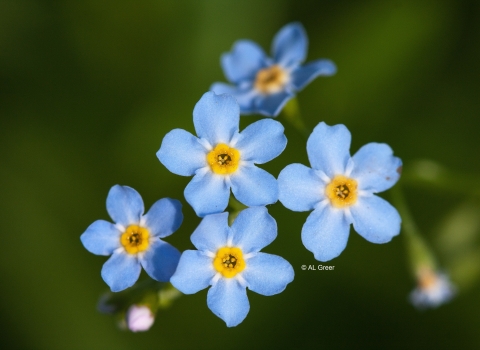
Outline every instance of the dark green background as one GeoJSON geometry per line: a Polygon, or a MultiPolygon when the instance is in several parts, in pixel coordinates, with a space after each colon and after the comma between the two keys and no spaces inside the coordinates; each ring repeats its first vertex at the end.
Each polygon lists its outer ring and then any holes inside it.
{"type": "MultiPolygon", "coordinates": [[[[157,199],[168,196],[182,200],[185,218],[182,228],[167,240],[182,250],[194,248],[188,238],[200,220],[184,200],[183,189],[190,179],[172,174],[154,156],[165,133],[176,127],[193,132],[192,109],[213,81],[225,81],[218,59],[238,38],[251,38],[269,51],[273,36],[281,26],[292,21],[302,21],[310,40],[308,60],[325,57],[337,62],[338,75],[314,80],[297,98],[309,129],[319,122],[346,124],[353,134],[352,154],[363,144],[374,141],[388,143],[403,160],[406,174],[415,159],[430,159],[460,173],[480,174],[479,152],[480,84],[480,6],[477,0],[341,1],[265,1],[261,0],[147,1],[49,1],[1,0],[0,5],[0,97],[1,133],[0,198],[1,348],[60,349],[306,348],[446,348],[476,348],[480,342],[479,268],[480,264],[478,204],[462,193],[447,193],[415,187],[403,180],[406,196],[419,227],[459,290],[457,298],[439,309],[420,312],[410,305],[407,298],[415,283],[409,271],[402,234],[387,245],[372,245],[352,231],[344,254],[327,264],[336,266],[334,271],[302,271],[300,265],[319,264],[300,242],[300,231],[308,213],[291,213],[278,203],[268,208],[279,224],[278,239],[263,251],[283,256],[295,267],[295,279],[282,294],[266,297],[249,292],[251,311],[244,322],[231,330],[206,307],[206,290],[180,299],[169,309],[161,313],[149,333],[134,334],[117,330],[112,318],[96,312],[97,299],[107,288],[99,273],[106,258],[87,253],[78,237],[95,219],[108,219],[104,202],[112,184],[130,185],[141,193],[147,208],[157,199]]],[[[307,163],[304,139],[287,125],[288,146],[283,154],[264,167],[275,175],[290,162],[307,163]]],[[[244,117],[242,128],[259,118],[244,117]]],[[[480,186],[475,175],[472,188],[480,186]]]]}

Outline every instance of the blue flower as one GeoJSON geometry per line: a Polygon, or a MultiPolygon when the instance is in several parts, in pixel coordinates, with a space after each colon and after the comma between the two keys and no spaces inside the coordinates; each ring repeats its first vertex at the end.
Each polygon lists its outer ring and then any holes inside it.
{"type": "Polygon", "coordinates": [[[346,246],[351,223],[360,236],[373,243],[386,243],[399,234],[401,219],[396,209],[374,193],[385,191],[396,183],[400,176],[402,161],[394,156],[390,147],[386,144],[372,143],[364,145],[352,158],[349,153],[351,134],[344,125],[329,126],[322,122],[317,125],[307,141],[307,152],[312,169],[300,164],[289,164],[279,175],[279,199],[285,207],[294,211],[309,211],[313,209],[302,229],[302,241],[306,248],[314,253],[315,258],[320,261],[327,261],[339,256],[346,246]]]}
{"type": "Polygon", "coordinates": [[[182,129],[174,129],[165,136],[157,155],[160,161],[167,169],[176,174],[186,176],[195,175],[185,189],[184,194],[187,201],[199,216],[222,212],[227,206],[231,189],[237,200],[248,206],[257,206],[275,203],[278,199],[278,187],[276,179],[270,174],[254,165],[266,163],[279,155],[285,148],[287,142],[282,124],[267,118],[251,124],[239,134],[239,108],[234,98],[227,94],[217,95],[212,92],[206,92],[196,105],[193,112],[193,119],[197,137],[182,129]]]}
{"type": "Polygon", "coordinates": [[[275,36],[272,47],[272,58],[267,57],[263,50],[254,42],[247,40],[240,40],[235,43],[231,52],[223,54],[221,58],[222,67],[226,77],[234,86],[223,83],[214,83],[210,89],[217,93],[227,93],[232,95],[237,99],[242,114],[258,113],[267,116],[277,116],[287,101],[293,97],[296,91],[300,91],[317,76],[329,76],[335,74],[336,70],[335,64],[329,60],[324,59],[313,61],[301,67],[301,63],[305,60],[307,53],[308,41],[306,33],[301,23],[292,23],[283,27],[275,36]]]}
{"type": "Polygon", "coordinates": [[[431,308],[435,308],[451,300],[456,295],[456,288],[451,283],[446,275],[432,270],[431,268],[424,268],[419,270],[417,274],[418,282],[418,287],[410,293],[410,300],[413,305],[419,309],[431,308]]]}
{"type": "Polygon", "coordinates": [[[180,253],[177,249],[160,239],[170,235],[179,228],[183,219],[180,201],[168,198],[163,198],[154,203],[149,212],[145,216],[143,200],[137,191],[127,186],[116,185],[111,188],[107,197],[107,211],[115,224],[102,220],[98,220],[91,224],[81,236],[81,240],[86,249],[95,255],[112,255],[103,266],[101,273],[103,279],[110,287],[113,292],[121,291],[133,285],[138,279],[142,266],[150,277],[156,280],[164,282],[169,281],[178,264],[180,253]]]}
{"type": "Polygon", "coordinates": [[[263,295],[269,296],[282,292],[294,277],[294,271],[289,262],[279,256],[258,252],[264,247],[269,244],[277,237],[277,226],[275,220],[268,213],[266,207],[253,207],[244,210],[238,215],[230,228],[228,224],[228,213],[213,214],[205,217],[191,236],[191,241],[198,250],[188,250],[183,252],[177,269],[171,280],[172,285],[185,294],[193,294],[210,286],[207,296],[207,305],[216,315],[226,322],[228,327],[234,327],[243,321],[247,315],[250,307],[246,292],[246,288],[263,295]]]}

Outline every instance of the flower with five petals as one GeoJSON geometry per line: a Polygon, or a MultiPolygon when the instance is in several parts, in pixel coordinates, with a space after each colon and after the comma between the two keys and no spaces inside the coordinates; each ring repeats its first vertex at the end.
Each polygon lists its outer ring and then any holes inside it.
{"type": "Polygon", "coordinates": [[[294,271],[289,262],[279,256],[260,252],[260,250],[269,244],[277,237],[277,224],[265,207],[252,207],[244,210],[237,216],[231,227],[228,226],[228,213],[213,214],[205,217],[191,236],[191,241],[198,250],[188,250],[182,253],[177,270],[170,280],[173,286],[185,294],[193,294],[210,286],[207,296],[207,305],[216,315],[226,322],[228,327],[234,327],[243,321],[249,312],[250,307],[246,292],[246,288],[263,295],[269,296],[281,293],[294,278],[294,271]]]}
{"type": "Polygon", "coordinates": [[[147,214],[143,215],[144,211],[144,203],[138,192],[131,187],[116,185],[111,188],[107,197],[107,211],[115,224],[102,220],[98,220],[91,224],[81,236],[81,240],[86,249],[93,254],[111,256],[103,266],[101,273],[103,279],[110,287],[113,292],[117,292],[132,286],[137,280],[143,267],[149,276],[158,281],[167,282],[175,271],[181,253],[176,248],[160,239],[170,235],[179,228],[183,219],[180,201],[168,198],[163,198],[154,203],[147,214]]]}
{"type": "Polygon", "coordinates": [[[237,99],[242,114],[258,113],[267,116],[275,117],[279,114],[286,102],[294,96],[296,92],[301,90],[317,76],[329,76],[336,73],[336,65],[328,59],[322,59],[311,62],[302,66],[301,64],[307,56],[308,41],[306,33],[301,23],[291,23],[281,28],[274,38],[272,46],[272,58],[268,57],[256,43],[248,40],[241,40],[236,42],[231,51],[222,55],[221,60],[222,67],[226,77],[234,86],[223,83],[214,83],[210,89],[217,93],[227,93],[232,95],[237,99]]]}
{"type": "Polygon", "coordinates": [[[360,235],[372,243],[387,243],[400,232],[401,219],[396,209],[383,199],[373,194],[387,190],[399,180],[402,163],[400,159],[394,156],[390,147],[386,144],[372,143],[364,145],[352,158],[349,153],[351,134],[344,125],[329,126],[322,122],[317,125],[307,141],[307,153],[312,168],[299,164],[291,164],[281,171],[278,178],[279,186],[279,199],[286,208],[295,211],[313,211],[308,217],[302,229],[302,241],[306,248],[314,253],[315,258],[320,261],[328,261],[340,255],[347,243],[351,224],[360,235]]]}
{"type": "Polygon", "coordinates": [[[194,107],[193,119],[197,137],[182,129],[174,129],[165,136],[157,155],[160,161],[167,169],[176,174],[186,176],[195,175],[185,189],[184,196],[199,217],[224,211],[228,203],[231,189],[237,200],[248,206],[257,206],[275,203],[278,199],[278,187],[276,179],[266,171],[255,166],[269,161],[276,157],[285,149],[287,141],[282,124],[270,119],[260,120],[247,126],[243,131],[239,133],[239,108],[234,97],[227,94],[217,95],[212,92],[206,92],[194,107]]]}

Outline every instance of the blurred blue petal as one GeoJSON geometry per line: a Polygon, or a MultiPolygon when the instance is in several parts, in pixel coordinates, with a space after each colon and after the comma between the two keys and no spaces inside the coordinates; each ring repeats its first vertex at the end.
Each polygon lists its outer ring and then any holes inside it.
{"type": "Polygon", "coordinates": [[[350,131],[343,125],[341,124],[330,126],[322,122],[317,125],[307,141],[307,149],[308,157],[313,169],[318,170],[322,170],[325,174],[331,178],[336,175],[340,174],[344,174],[347,163],[350,158],[349,147],[350,149],[351,136],[350,131]]]}
{"type": "Polygon", "coordinates": [[[168,198],[163,198],[154,203],[150,209],[144,217],[146,226],[149,230],[152,236],[158,236],[159,238],[163,238],[169,236],[179,228],[183,220],[182,207],[181,203],[177,200],[168,198]]]}
{"type": "Polygon", "coordinates": [[[384,191],[390,188],[397,182],[400,177],[401,172],[402,162],[400,158],[393,156],[393,151],[387,144],[373,143],[369,143],[360,148],[353,157],[354,167],[351,176],[357,180],[359,190],[365,190],[375,193],[384,191]]]}
{"type": "Polygon", "coordinates": [[[334,63],[329,60],[323,59],[311,62],[294,70],[291,75],[291,83],[297,91],[302,89],[309,83],[314,79],[319,76],[328,76],[332,75],[336,73],[336,67],[334,63]]]}
{"type": "Polygon", "coordinates": [[[215,253],[220,248],[226,246],[227,241],[230,230],[228,223],[228,212],[224,212],[222,213],[209,215],[204,218],[197,227],[191,236],[191,241],[198,250],[203,251],[208,251],[215,253]]]}
{"type": "Polygon", "coordinates": [[[233,96],[236,100],[239,105],[241,112],[245,114],[253,113],[255,109],[255,98],[258,94],[250,85],[246,88],[242,88],[219,82],[213,84],[209,89],[217,94],[229,94],[233,96]]]}
{"type": "Polygon", "coordinates": [[[238,133],[239,129],[239,124],[240,112],[239,107],[234,97],[227,94],[217,95],[213,92],[206,92],[196,104],[193,111],[193,118],[194,124],[198,137],[206,139],[213,146],[219,143],[223,143],[228,144],[231,140],[234,134],[238,133]]]}
{"type": "Polygon", "coordinates": [[[270,215],[265,207],[252,207],[241,211],[232,224],[231,229],[233,234],[232,245],[234,247],[238,247],[246,254],[253,252],[257,252],[272,242],[277,237],[277,225],[275,219],[270,215]]]}
{"type": "Polygon", "coordinates": [[[356,231],[367,240],[373,243],[385,243],[390,241],[395,236],[399,234],[400,230],[401,219],[397,210],[385,200],[375,195],[369,196],[359,196],[356,204],[350,207],[351,213],[354,220],[353,224],[356,231]]]}
{"type": "Polygon", "coordinates": [[[258,253],[246,262],[247,266],[245,270],[242,274],[248,285],[249,289],[257,293],[267,296],[275,295],[283,291],[288,283],[292,282],[294,278],[294,270],[290,263],[280,256],[263,253],[258,253]]]}
{"type": "Polygon", "coordinates": [[[278,199],[278,187],[277,180],[269,173],[264,170],[252,165],[250,166],[242,166],[234,173],[230,177],[232,185],[232,191],[236,199],[248,206],[260,206],[275,203],[278,199]]]}
{"type": "Polygon", "coordinates": [[[201,251],[185,250],[181,256],[177,269],[171,278],[170,281],[175,288],[185,294],[193,294],[208,287],[212,279],[217,272],[213,266],[212,258],[205,256],[201,251]]]}
{"type": "Polygon", "coordinates": [[[89,226],[85,232],[81,236],[81,240],[85,248],[90,252],[97,255],[111,255],[113,251],[121,246],[120,241],[120,237],[121,233],[112,223],[102,220],[97,220],[89,226]]]}
{"type": "Polygon", "coordinates": [[[144,206],[143,201],[139,193],[131,187],[116,185],[111,188],[107,197],[107,210],[113,221],[126,227],[131,224],[135,224],[139,222],[140,218],[144,211],[144,206]]]}
{"type": "Polygon", "coordinates": [[[194,174],[196,170],[206,165],[206,150],[199,142],[198,138],[183,129],[174,129],[165,135],[160,148],[157,154],[157,156],[161,163],[170,171],[178,175],[186,176],[190,176],[194,174]]]}
{"type": "Polygon", "coordinates": [[[244,80],[250,80],[254,79],[257,72],[260,69],[266,64],[266,56],[262,48],[252,41],[246,40],[240,40],[235,43],[231,51],[222,55],[221,60],[223,70],[227,79],[233,83],[239,83],[244,80]]]}
{"type": "Polygon", "coordinates": [[[348,239],[350,226],[345,217],[344,210],[333,208],[328,205],[327,206],[314,210],[308,217],[302,229],[301,237],[304,245],[307,249],[314,253],[315,259],[322,261],[328,261],[339,256],[346,247],[348,239]]]}
{"type": "Polygon", "coordinates": [[[228,327],[232,327],[236,326],[242,322],[248,314],[250,306],[246,293],[246,288],[242,286],[233,278],[220,278],[209,290],[207,296],[207,304],[211,311],[224,321],[228,327]]]}
{"type": "Polygon", "coordinates": [[[266,116],[275,117],[279,114],[282,109],[289,99],[295,95],[292,93],[287,91],[283,91],[278,93],[267,95],[260,95],[256,100],[256,107],[259,113],[266,116]]]}
{"type": "Polygon", "coordinates": [[[213,174],[210,170],[202,173],[197,173],[185,188],[184,192],[185,198],[187,201],[193,208],[198,216],[202,217],[209,214],[218,213],[224,211],[228,204],[230,192],[229,188],[226,183],[224,176],[215,174],[213,174]]]}
{"type": "Polygon", "coordinates": [[[119,251],[113,253],[113,254],[102,267],[101,275],[104,280],[110,287],[112,292],[118,292],[132,286],[137,281],[141,271],[141,266],[136,255],[132,255],[128,254],[124,251],[119,251]]]}
{"type": "Polygon", "coordinates": [[[274,38],[272,48],[272,52],[275,62],[285,67],[297,66],[298,65],[305,60],[307,53],[308,45],[308,41],[306,33],[303,27],[300,23],[297,22],[288,24],[281,28],[274,38]]]}
{"type": "Polygon", "coordinates": [[[290,164],[281,171],[278,177],[279,197],[280,202],[287,208],[294,211],[308,211],[314,209],[317,203],[324,199],[323,191],[325,184],[312,169],[300,164],[290,164]]]}
{"type": "Polygon", "coordinates": [[[263,119],[249,125],[240,133],[240,137],[235,146],[241,153],[241,159],[244,161],[250,161],[257,164],[263,164],[275,158],[281,154],[285,148],[287,143],[286,137],[284,133],[284,128],[282,124],[276,121],[269,119],[263,119]]]}
{"type": "Polygon", "coordinates": [[[143,255],[140,255],[140,263],[150,277],[158,281],[164,282],[168,282],[175,271],[180,257],[180,252],[173,246],[157,238],[150,241],[150,245],[143,255]]]}

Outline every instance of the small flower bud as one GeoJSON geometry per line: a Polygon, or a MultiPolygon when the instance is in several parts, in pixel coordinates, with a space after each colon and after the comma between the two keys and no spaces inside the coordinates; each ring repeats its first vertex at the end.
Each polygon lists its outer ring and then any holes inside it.
{"type": "Polygon", "coordinates": [[[154,323],[155,317],[151,310],[147,306],[133,305],[128,309],[126,316],[126,321],[128,329],[133,332],[145,331],[149,330],[154,323]]]}

